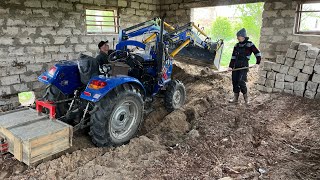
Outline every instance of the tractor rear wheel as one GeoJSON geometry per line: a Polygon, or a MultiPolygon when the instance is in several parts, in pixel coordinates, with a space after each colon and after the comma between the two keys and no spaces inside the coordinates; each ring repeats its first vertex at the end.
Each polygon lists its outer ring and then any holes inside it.
{"type": "Polygon", "coordinates": [[[165,94],[164,100],[167,111],[171,112],[183,106],[185,102],[186,96],[185,85],[184,87],[183,83],[178,80],[172,80],[168,85],[166,89],[165,94]]]}
{"type": "MultiPolygon", "coordinates": [[[[67,99],[68,97],[63,94],[57,87],[53,85],[48,85],[50,86],[47,86],[44,94],[43,97],[44,100],[49,101],[55,102],[67,99]]],[[[66,102],[62,102],[64,103],[60,103],[56,104],[56,113],[55,118],[59,118],[65,115],[68,110],[68,103],[66,102]]]]}
{"type": "Polygon", "coordinates": [[[91,115],[91,121],[90,134],[92,138],[93,143],[99,147],[106,146],[117,146],[126,143],[135,136],[140,128],[143,121],[143,113],[144,105],[142,96],[137,88],[129,84],[125,84],[115,88],[115,89],[110,92],[102,99],[96,103],[97,110],[91,115]]]}

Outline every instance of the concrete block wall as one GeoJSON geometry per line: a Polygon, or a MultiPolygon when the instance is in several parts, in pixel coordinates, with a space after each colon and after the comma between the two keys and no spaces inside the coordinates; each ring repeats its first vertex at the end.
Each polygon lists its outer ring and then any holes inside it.
{"type": "Polygon", "coordinates": [[[263,53],[263,59],[275,62],[277,55],[285,55],[290,45],[290,41],[295,41],[299,42],[310,43],[315,46],[320,47],[320,36],[312,35],[302,35],[294,34],[294,26],[295,22],[296,10],[298,5],[298,1],[266,1],[264,8],[263,17],[263,22],[261,34],[260,45],[260,49],[263,53]]]}
{"type": "Polygon", "coordinates": [[[124,28],[152,18],[158,16],[160,11],[160,0],[59,0],[3,0],[0,4],[0,97],[18,93],[18,92],[32,90],[40,88],[43,85],[37,81],[37,76],[46,69],[53,65],[56,61],[67,59],[74,59],[78,57],[80,53],[85,53],[94,56],[96,56],[98,50],[97,45],[101,40],[108,40],[112,42],[113,38],[117,38],[117,34],[109,35],[87,35],[85,27],[85,8],[117,8],[120,16],[120,26],[124,28]]]}
{"type": "Polygon", "coordinates": [[[281,93],[282,92],[296,95],[297,96],[302,96],[311,99],[320,99],[320,85],[319,87],[320,79],[320,48],[314,47],[308,43],[292,42],[287,51],[286,55],[277,55],[276,62],[264,61],[262,69],[259,74],[259,78],[256,86],[258,90],[270,93],[273,92],[281,93]]]}

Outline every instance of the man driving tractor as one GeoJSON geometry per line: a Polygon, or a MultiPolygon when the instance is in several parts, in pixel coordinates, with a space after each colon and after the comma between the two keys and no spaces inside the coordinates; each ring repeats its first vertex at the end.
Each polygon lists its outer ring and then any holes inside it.
{"type": "Polygon", "coordinates": [[[239,95],[240,92],[242,92],[245,102],[248,106],[249,103],[247,85],[246,87],[247,77],[247,73],[249,69],[249,63],[250,57],[252,53],[255,55],[256,59],[256,64],[255,66],[259,65],[261,61],[261,54],[260,52],[254,44],[250,41],[246,31],[244,28],[237,32],[237,38],[239,42],[235,46],[233,51],[231,60],[229,66],[228,71],[232,71],[232,80],[234,96],[229,102],[232,103],[238,103],[239,95]]]}
{"type": "Polygon", "coordinates": [[[109,63],[108,60],[108,56],[114,51],[109,49],[108,40],[106,41],[101,41],[98,45],[99,50],[99,54],[96,58],[98,62],[100,67],[102,67],[103,64],[107,64],[109,63]]]}

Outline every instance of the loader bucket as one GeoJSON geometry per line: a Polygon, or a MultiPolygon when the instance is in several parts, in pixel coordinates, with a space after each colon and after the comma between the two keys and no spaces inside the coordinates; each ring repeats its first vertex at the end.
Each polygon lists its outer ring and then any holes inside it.
{"type": "Polygon", "coordinates": [[[199,47],[193,46],[188,46],[182,49],[178,54],[178,58],[175,58],[176,60],[184,62],[190,64],[201,66],[209,67],[214,69],[219,70],[220,66],[220,62],[223,48],[223,42],[218,42],[217,44],[213,44],[214,47],[211,48],[211,50],[205,49],[199,47]]]}

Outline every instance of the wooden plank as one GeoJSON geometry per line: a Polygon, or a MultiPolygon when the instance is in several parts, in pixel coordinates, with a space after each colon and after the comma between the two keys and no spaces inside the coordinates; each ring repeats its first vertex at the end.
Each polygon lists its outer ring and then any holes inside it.
{"type": "Polygon", "coordinates": [[[13,154],[14,156],[17,160],[22,161],[23,159],[23,153],[22,149],[23,151],[22,143],[20,139],[20,138],[15,137],[14,140],[14,152],[13,154]]]}
{"type": "Polygon", "coordinates": [[[22,149],[23,151],[22,143],[20,139],[20,138],[14,136],[10,131],[6,129],[1,127],[0,130],[2,134],[6,137],[9,143],[9,152],[13,154],[17,160],[18,159],[20,162],[23,158],[22,153],[23,155],[22,149]]]}
{"type": "Polygon", "coordinates": [[[66,149],[70,148],[70,146],[66,144],[67,145],[62,146],[58,149],[49,153],[46,153],[30,159],[30,162],[26,165],[30,165],[38,162],[48,157],[63,151],[60,150],[62,149],[66,150],[66,149]]]}
{"type": "Polygon", "coordinates": [[[36,148],[32,148],[31,151],[31,157],[32,159],[43,154],[52,154],[50,153],[59,150],[61,151],[66,150],[61,147],[65,147],[67,145],[69,145],[69,138],[67,137],[65,137],[61,139],[57,139],[57,140],[42,146],[36,148]]]}
{"type": "Polygon", "coordinates": [[[59,139],[65,137],[69,137],[69,128],[66,128],[58,132],[50,132],[52,133],[39,137],[33,139],[35,140],[31,140],[30,143],[31,148],[34,148],[41,145],[49,143],[56,140],[57,139],[59,139]]]}

